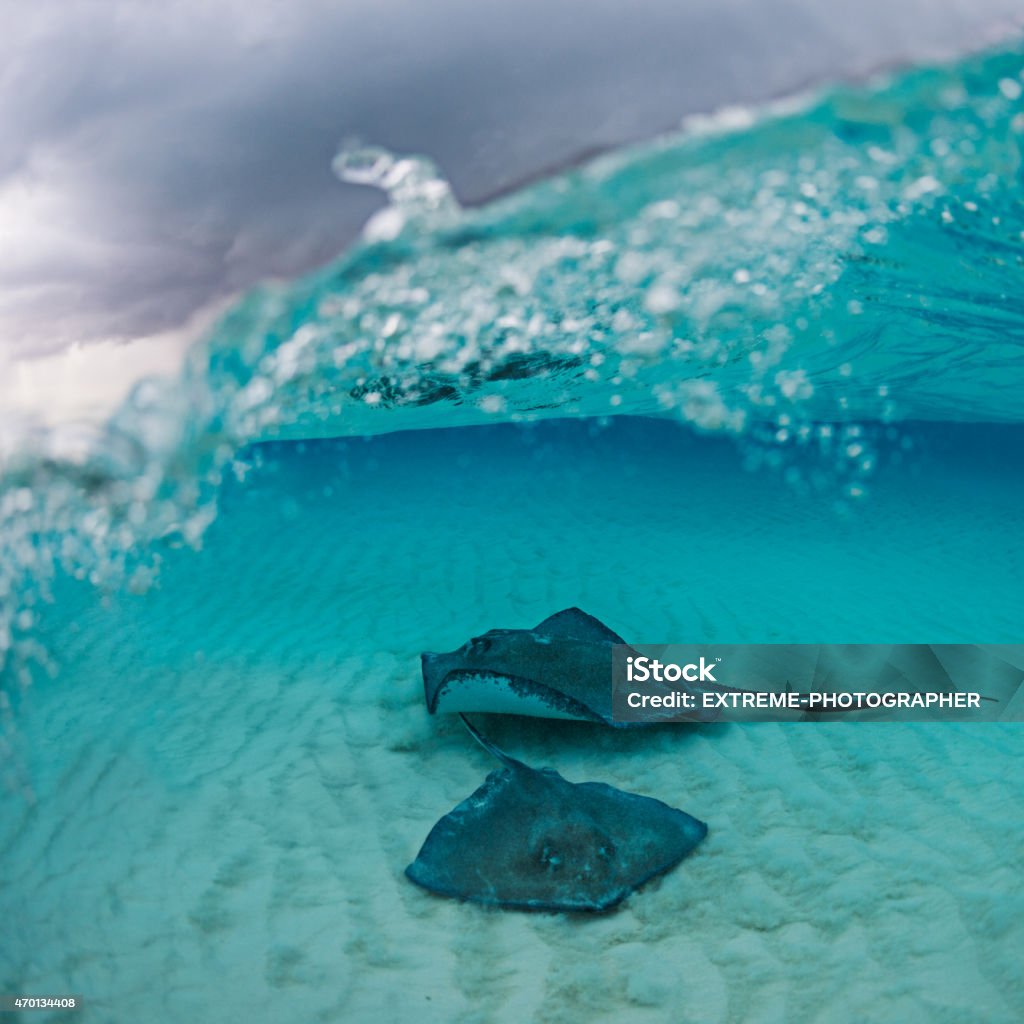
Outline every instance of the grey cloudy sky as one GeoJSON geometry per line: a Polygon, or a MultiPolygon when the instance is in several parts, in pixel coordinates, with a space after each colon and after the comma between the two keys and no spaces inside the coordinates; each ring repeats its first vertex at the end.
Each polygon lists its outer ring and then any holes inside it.
{"type": "Polygon", "coordinates": [[[351,238],[378,200],[371,192],[336,182],[329,165],[340,139],[352,137],[434,157],[465,201],[475,201],[593,149],[652,134],[676,124],[686,113],[768,98],[828,79],[857,76],[892,63],[946,57],[1009,33],[1021,0],[864,0],[854,6],[821,0],[352,0],[163,0],[0,0],[0,349],[9,355],[55,351],[76,342],[135,338],[178,326],[199,308],[268,276],[292,275],[332,256],[351,238]]]}

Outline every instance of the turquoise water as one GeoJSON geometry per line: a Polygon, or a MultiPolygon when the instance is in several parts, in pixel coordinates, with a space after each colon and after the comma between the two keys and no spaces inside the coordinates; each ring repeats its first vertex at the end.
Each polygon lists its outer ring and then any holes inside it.
{"type": "Polygon", "coordinates": [[[491,769],[454,724],[424,713],[417,655],[452,648],[484,628],[525,626],[577,604],[634,641],[1019,642],[1024,612],[1024,403],[1021,53],[1014,50],[750,115],[603,158],[472,211],[462,211],[430,165],[364,149],[338,157],[341,176],[387,188],[393,201],[359,245],[322,273],[249,296],[196,352],[182,381],[144,385],[111,423],[90,433],[17,427],[0,482],[0,627],[4,720],[0,991],[78,991],[91,1005],[79,1020],[541,1020],[1017,1021],[1024,1012],[1018,965],[1024,944],[1019,823],[1019,727],[700,727],[625,738],[583,725],[496,721],[490,731],[529,761],[660,797],[710,823],[707,847],[604,921],[494,914],[429,897],[401,877],[429,827],[491,769]]]}
{"type": "Polygon", "coordinates": [[[88,1020],[130,1020],[160,991],[159,1020],[208,1019],[227,990],[215,1019],[405,1020],[576,1019],[590,997],[597,1019],[747,1020],[765,1000],[787,1019],[808,1019],[835,1000],[852,1004],[820,1020],[1014,1020],[1019,1011],[1020,855],[1007,836],[1021,802],[1018,727],[796,726],[669,727],[642,741],[595,727],[528,720],[490,723],[489,733],[530,761],[663,798],[710,821],[708,847],[654,888],[637,893],[607,925],[489,913],[422,894],[401,876],[431,825],[493,767],[456,724],[425,715],[417,656],[494,625],[524,625],[575,601],[631,637],[854,641],[1016,639],[1023,609],[1021,428],[909,424],[895,442],[880,441],[871,501],[837,515],[833,492],[796,494],[771,470],[749,471],[731,440],[704,438],[673,422],[622,418],[605,427],[578,420],[391,434],[368,440],[285,442],[248,450],[246,483],[228,482],[201,551],[165,550],[159,586],[145,595],[117,592],[100,604],[87,583],[62,582],[37,634],[63,668],[28,691],[18,717],[17,754],[35,803],[8,796],[4,832],[5,987],[77,991],[94,1002],[88,1020]],[[686,987],[669,986],[663,973],[686,969],[686,987]],[[587,971],[594,960],[611,964],[599,984],[587,971]]]}

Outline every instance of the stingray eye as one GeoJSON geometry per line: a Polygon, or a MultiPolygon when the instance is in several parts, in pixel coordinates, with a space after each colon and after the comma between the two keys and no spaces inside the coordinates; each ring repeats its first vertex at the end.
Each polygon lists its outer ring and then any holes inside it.
{"type": "Polygon", "coordinates": [[[616,849],[614,843],[609,839],[605,839],[597,849],[597,854],[602,860],[609,861],[613,860],[616,855],[616,849]]]}
{"type": "Polygon", "coordinates": [[[478,637],[470,640],[467,646],[469,654],[478,656],[486,653],[491,648],[491,641],[483,637],[478,637]]]}
{"type": "Polygon", "coordinates": [[[541,847],[540,858],[541,864],[553,870],[559,869],[562,864],[562,858],[556,846],[550,842],[544,842],[541,847]]]}

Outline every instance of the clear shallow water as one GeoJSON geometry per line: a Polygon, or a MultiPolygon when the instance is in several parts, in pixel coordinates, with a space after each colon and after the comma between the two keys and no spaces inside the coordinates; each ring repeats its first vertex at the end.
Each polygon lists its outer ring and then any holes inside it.
{"type": "Polygon", "coordinates": [[[278,1020],[285,1011],[308,1019],[577,1020],[582,1005],[602,1020],[744,1021],[766,1004],[786,1020],[1013,1020],[1022,1008],[1017,972],[1023,903],[1018,851],[1005,837],[1024,796],[1017,771],[1018,727],[671,727],[641,739],[581,725],[526,720],[490,723],[489,732],[529,761],[661,797],[710,821],[708,848],[604,922],[489,912],[436,899],[401,876],[432,823],[493,768],[454,722],[426,716],[417,661],[422,649],[448,649],[485,627],[526,625],[575,602],[632,638],[823,641],[1016,640],[1024,608],[1021,427],[912,425],[882,444],[870,502],[837,515],[833,489],[797,494],[772,471],[750,472],[734,444],[663,421],[620,419],[603,428],[591,421],[414,432],[360,440],[276,443],[248,449],[246,483],[228,482],[201,551],[166,550],[158,587],[143,596],[118,591],[101,605],[88,584],[63,580],[37,634],[63,669],[25,694],[16,742],[35,805],[8,796],[2,834],[3,987],[75,989],[95,1001],[87,1020],[133,1020],[154,989],[163,993],[159,1019],[209,1018],[211,1004],[231,992],[217,1020],[278,1020]]]}
{"type": "Polygon", "coordinates": [[[143,386],[112,423],[89,433],[6,423],[0,503],[0,638],[5,720],[4,987],[78,988],[98,1001],[95,1020],[135,1019],[144,990],[168,991],[168,1020],[202,1013],[226,978],[239,995],[225,1019],[278,1019],[284,1005],[313,1019],[402,1019],[431,1002],[432,1019],[568,1019],[581,1005],[638,1019],[750,1020],[758,990],[773,992],[764,1019],[808,1019],[840,1004],[857,1020],[1019,1019],[1020,860],[1001,838],[1020,805],[1014,728],[669,730],[648,741],[611,738],[591,729],[497,723],[497,734],[537,760],[668,799],[711,822],[708,851],[604,924],[481,914],[413,892],[400,875],[432,821],[473,788],[488,767],[451,725],[425,716],[416,657],[493,626],[529,626],[559,608],[578,604],[635,641],[1019,642],[1022,552],[1021,56],[1016,50],[816,101],[604,158],[472,212],[460,211],[431,167],[366,149],[338,159],[341,174],[387,188],[393,205],[367,227],[367,240],[322,273],[250,296],[196,353],[183,380],[143,386]],[[656,945],[667,960],[695,965],[681,990],[646,960],[656,945]],[[587,968],[611,950],[624,962],[605,976],[587,968]]]}

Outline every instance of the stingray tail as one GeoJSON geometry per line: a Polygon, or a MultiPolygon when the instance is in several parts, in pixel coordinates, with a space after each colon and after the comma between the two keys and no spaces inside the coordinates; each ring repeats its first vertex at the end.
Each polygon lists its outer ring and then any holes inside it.
{"type": "Polygon", "coordinates": [[[460,713],[459,716],[470,733],[486,750],[503,763],[511,767],[521,766],[521,763],[504,752],[484,736],[468,719],[464,713],[460,713]]]}

